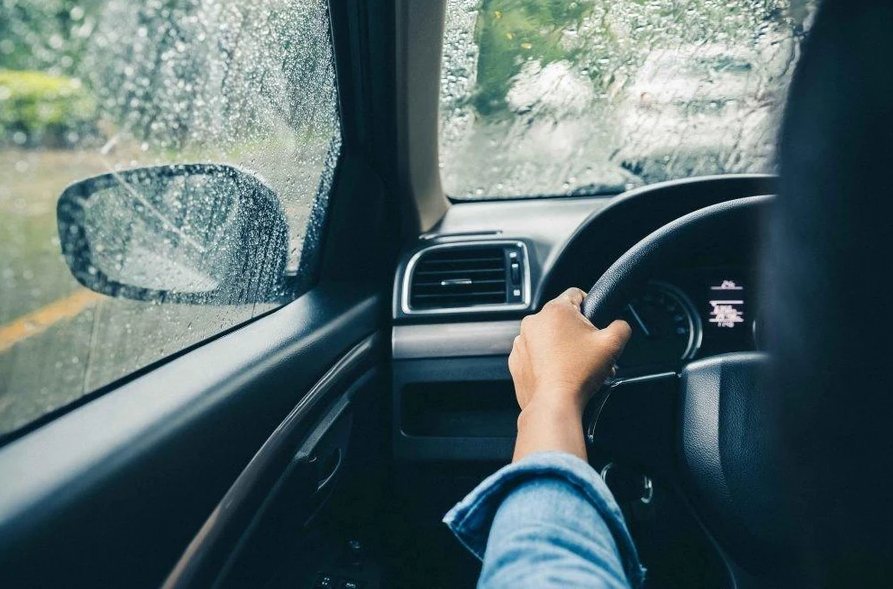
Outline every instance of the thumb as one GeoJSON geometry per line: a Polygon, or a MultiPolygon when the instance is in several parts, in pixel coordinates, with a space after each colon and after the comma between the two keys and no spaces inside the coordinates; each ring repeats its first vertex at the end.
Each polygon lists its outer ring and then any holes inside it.
{"type": "Polygon", "coordinates": [[[622,320],[615,320],[605,328],[596,332],[596,336],[601,340],[605,354],[610,357],[611,362],[617,361],[631,336],[631,329],[627,322],[622,320]]]}

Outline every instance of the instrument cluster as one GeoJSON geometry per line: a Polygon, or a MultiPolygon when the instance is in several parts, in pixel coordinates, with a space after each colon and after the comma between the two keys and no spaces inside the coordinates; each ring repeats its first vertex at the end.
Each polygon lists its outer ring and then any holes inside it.
{"type": "Polygon", "coordinates": [[[623,376],[635,376],[679,369],[687,362],[702,357],[729,352],[755,350],[756,287],[751,269],[733,266],[680,269],[650,281],[642,292],[631,300],[623,310],[622,317],[632,327],[632,337],[618,362],[618,375],[623,376]]]}

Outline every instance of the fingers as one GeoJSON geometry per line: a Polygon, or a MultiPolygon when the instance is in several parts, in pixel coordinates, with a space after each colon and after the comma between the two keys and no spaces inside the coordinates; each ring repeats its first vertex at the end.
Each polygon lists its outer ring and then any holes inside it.
{"type": "Polygon", "coordinates": [[[523,364],[525,360],[526,353],[523,336],[519,335],[514,338],[512,349],[508,359],[509,370],[513,378],[518,378],[523,370],[523,364]]]}
{"type": "Polygon", "coordinates": [[[575,306],[578,310],[585,298],[586,294],[583,290],[575,287],[568,289],[556,298],[555,301],[568,302],[575,306]]]}
{"type": "Polygon", "coordinates": [[[514,384],[516,400],[522,409],[526,406],[529,401],[530,393],[526,385],[528,378],[527,373],[529,369],[527,365],[529,361],[525,342],[523,337],[520,335],[515,338],[512,350],[509,356],[508,363],[509,370],[514,384]]]}
{"type": "Polygon", "coordinates": [[[510,371],[514,377],[519,359],[519,352],[520,342],[522,339],[521,335],[519,335],[514,338],[512,349],[509,356],[508,361],[510,371]]]}

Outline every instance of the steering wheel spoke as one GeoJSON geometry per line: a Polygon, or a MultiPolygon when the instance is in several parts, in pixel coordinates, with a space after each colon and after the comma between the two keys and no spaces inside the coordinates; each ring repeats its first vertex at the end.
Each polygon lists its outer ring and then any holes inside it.
{"type": "Polygon", "coordinates": [[[674,442],[679,375],[673,371],[658,374],[615,380],[605,385],[594,397],[586,413],[586,428],[587,440],[593,449],[634,466],[650,476],[666,479],[673,476],[674,460],[674,442]]]}

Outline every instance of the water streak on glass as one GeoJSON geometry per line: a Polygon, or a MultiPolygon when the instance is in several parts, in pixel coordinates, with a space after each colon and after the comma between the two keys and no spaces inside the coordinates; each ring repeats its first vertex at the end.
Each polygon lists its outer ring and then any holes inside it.
{"type": "MultiPolygon", "coordinates": [[[[0,250],[0,436],[109,383],[275,307],[278,303],[206,305],[132,301],[93,293],[76,283],[62,257],[56,223],[56,200],[68,184],[94,175],[165,164],[227,164],[250,173],[273,191],[287,223],[287,274],[308,277],[329,186],[341,144],[327,1],[313,0],[0,0],[0,250]]],[[[107,271],[126,275],[148,289],[165,284],[199,291],[214,288],[232,265],[254,265],[258,274],[269,271],[263,260],[246,260],[221,229],[234,225],[238,210],[231,182],[209,175],[172,179],[164,191],[135,182],[91,199],[94,215],[88,238],[108,249],[95,253],[107,271]],[[163,229],[168,238],[159,243],[149,239],[163,229]]],[[[252,249],[265,250],[263,235],[252,249]]]]}
{"type": "Polygon", "coordinates": [[[533,0],[448,0],[441,86],[440,149],[442,181],[448,196],[461,199],[613,193],[653,182],[699,175],[775,171],[774,146],[788,84],[816,6],[815,0],[582,0],[567,2],[533,0]]]}

